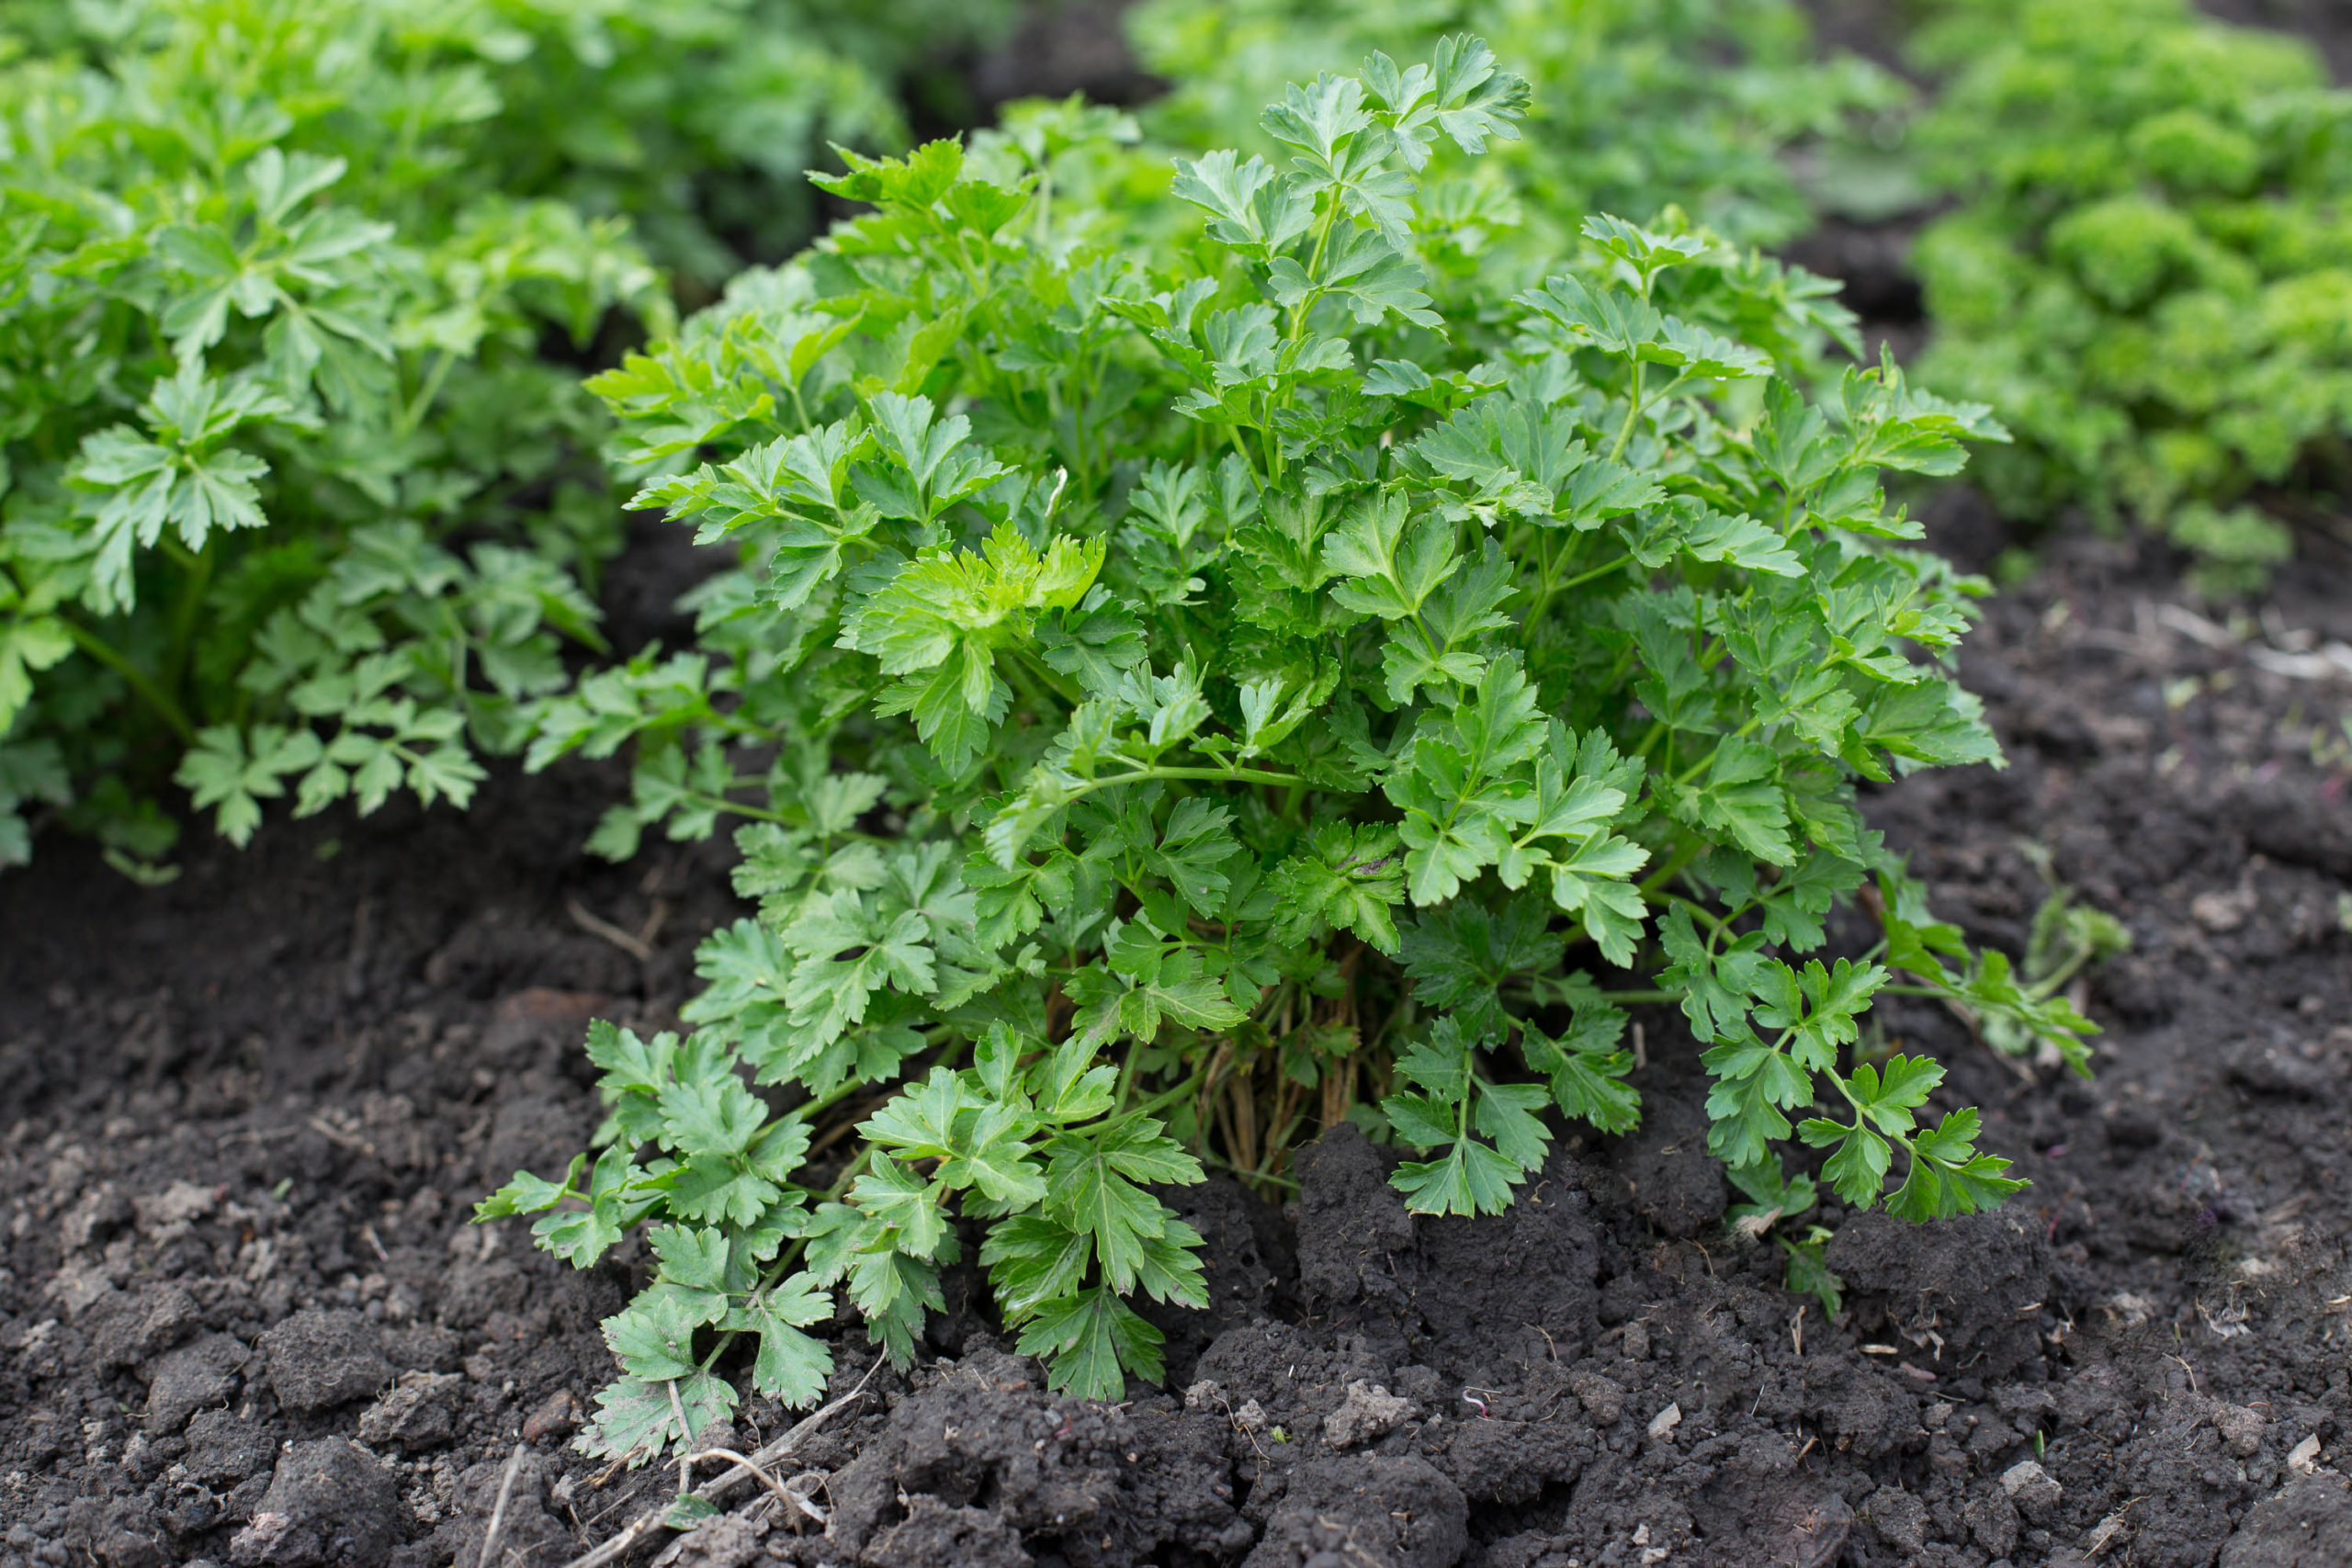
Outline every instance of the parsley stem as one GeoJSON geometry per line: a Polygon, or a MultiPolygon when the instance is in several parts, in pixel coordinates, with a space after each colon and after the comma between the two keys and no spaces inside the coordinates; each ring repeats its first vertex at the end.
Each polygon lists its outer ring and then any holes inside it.
{"type": "Polygon", "coordinates": [[[1703,840],[1689,840],[1667,861],[1636,886],[1645,895],[1658,892],[1703,852],[1703,840]]]}
{"type": "Polygon", "coordinates": [[[862,1089],[872,1087],[868,1081],[850,1077],[821,1094],[814,1095],[808,1101],[794,1109],[786,1114],[797,1114],[812,1121],[817,1114],[862,1089]]]}
{"type": "MultiPolygon", "coordinates": [[[[1721,749],[1722,741],[1675,778],[1673,782],[1678,784],[1687,784],[1711,765],[1721,749]]],[[[1744,739],[1759,728],[1762,722],[1761,715],[1750,717],[1739,729],[1726,739],[1744,739]]]]}
{"type": "Polygon", "coordinates": [[[1023,648],[1013,650],[1016,665],[1033,676],[1074,709],[1087,700],[1085,693],[1059,672],[1054,670],[1031,649],[1023,648]]]}
{"type": "Polygon", "coordinates": [[[1620,570],[1636,558],[1629,552],[1605,564],[1589,570],[1560,583],[1550,593],[1565,592],[1620,570]]]}
{"type": "Polygon", "coordinates": [[[691,1490],[691,1456],[688,1451],[693,1432],[689,1426],[677,1388],[676,1379],[667,1380],[665,1384],[680,1436],[678,1459],[680,1472],[679,1496],[684,1499],[691,1490]]]}
{"type": "Polygon", "coordinates": [[[1244,1168],[1230,1159],[1204,1147],[1199,1151],[1199,1157],[1206,1163],[1218,1167],[1247,1181],[1261,1181],[1295,1190],[1302,1187],[1297,1179],[1274,1173],[1269,1169],[1252,1170],[1244,1168]]]}
{"type": "Polygon", "coordinates": [[[421,424],[457,359],[456,351],[445,348],[438,353],[423,380],[415,396],[400,413],[400,429],[402,435],[413,434],[421,424]]]}
{"type": "Polygon", "coordinates": [[[1199,1069],[1180,1084],[1130,1109],[1120,1111],[1098,1123],[1094,1131],[1098,1134],[1153,1113],[1189,1096],[1198,1089],[1205,1077],[1205,1067],[1199,1069]]]}
{"type": "Polygon", "coordinates": [[[1728,921],[1719,917],[1701,904],[1691,899],[1677,895],[1668,895],[1668,902],[1681,907],[1721,934],[1726,936],[1731,934],[1728,921]]]}
{"type": "MultiPolygon", "coordinates": [[[[808,1243],[805,1235],[796,1239],[762,1274],[752,1293],[754,1299],[779,1282],[805,1253],[808,1243]]],[[[822,1201],[837,1201],[863,1171],[874,1148],[869,1144],[842,1171],[822,1196],[822,1201]]],[[[742,1330],[727,1329],[699,1364],[706,1371],[714,1366],[742,1330]]],[[[682,1435],[684,1425],[681,1416],[682,1435]]]]}
{"type": "Polygon", "coordinates": [[[172,615],[167,669],[164,682],[174,688],[181,687],[194,649],[192,637],[212,574],[217,553],[213,540],[208,537],[205,547],[196,553],[185,562],[187,574],[172,615]]]}
{"type": "Polygon", "coordinates": [[[1307,787],[1310,782],[1295,774],[1255,769],[1223,769],[1202,767],[1152,767],[1107,777],[1082,781],[1080,787],[1072,791],[1068,798],[1073,799],[1101,788],[1156,780],[1246,783],[1307,787]]]}
{"type": "Polygon", "coordinates": [[[134,694],[143,700],[186,745],[194,746],[196,739],[195,729],[178,703],[123,653],[70,617],[61,617],[74,641],[84,652],[122,677],[134,694]]]}
{"type": "Polygon", "coordinates": [[[1611,462],[1617,461],[1627,447],[1637,425],[1645,402],[1644,388],[1646,365],[1636,357],[1627,415],[1612,446],[1609,456],[1611,462]]]}
{"type": "Polygon", "coordinates": [[[2040,980],[2025,987],[2025,994],[2033,1002],[2041,1002],[2055,995],[2094,958],[2095,951],[2089,944],[2078,944],[2071,950],[2068,957],[2058,966],[2040,980]]]}

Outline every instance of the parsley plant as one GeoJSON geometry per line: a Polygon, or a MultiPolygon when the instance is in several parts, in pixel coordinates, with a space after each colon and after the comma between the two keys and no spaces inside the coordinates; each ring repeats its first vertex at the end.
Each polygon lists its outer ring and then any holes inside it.
{"type": "MultiPolygon", "coordinates": [[[[103,6],[0,0],[0,866],[26,857],[36,807],[100,834],[123,869],[153,875],[176,830],[155,796],[173,777],[240,843],[276,797],[307,813],[348,797],[368,811],[396,790],[464,802],[482,773],[477,754],[513,743],[516,705],[562,682],[560,638],[595,649],[595,570],[618,544],[619,497],[595,457],[606,416],[543,343],[583,355],[608,327],[668,332],[674,318],[655,259],[714,279],[734,269],[736,243],[775,255],[806,231],[800,168],[819,134],[895,140],[897,120],[865,64],[825,48],[788,0],[129,0],[103,6]]],[[[876,27],[834,24],[833,36],[882,67],[915,46],[876,27]]]]}
{"type": "Polygon", "coordinates": [[[1647,216],[1669,203],[1741,244],[1777,245],[1812,227],[1810,204],[1787,155],[1792,148],[1837,148],[1862,121],[1902,104],[1906,89],[1888,73],[1852,54],[1819,55],[1804,8],[1791,0],[1476,0],[1433,7],[1419,0],[1154,0],[1129,12],[1129,28],[1144,62],[1175,86],[1145,112],[1150,129],[1182,144],[1228,145],[1285,156],[1258,126],[1259,107],[1288,82],[1346,67],[1375,48],[1403,58],[1424,54],[1447,29],[1474,30],[1529,78],[1533,92],[1519,141],[1480,162],[1479,177],[1448,191],[1444,231],[1488,267],[1496,246],[1537,271],[1577,239],[1577,223],[1592,210],[1647,216]]]}
{"type": "Polygon", "coordinates": [[[595,379],[658,504],[741,562],[700,592],[701,646],[635,658],[538,706],[532,761],[636,746],[635,794],[598,832],[608,853],[739,820],[737,887],[758,909],[705,942],[687,1035],[591,1034],[612,1118],[560,1180],[518,1175],[481,1213],[536,1213],[540,1243],[585,1266],[642,1225],[659,1272],[606,1332],[623,1368],[585,1446],[639,1457],[684,1440],[736,1400],[719,1358],[753,1336],[752,1383],[789,1402],[814,1398],[831,1361],[808,1327],[845,1297],[901,1361],[969,1243],[1008,1323],[1060,1387],[1100,1398],[1161,1373],[1160,1337],[1131,1299],[1203,1303],[1199,1240],[1157,1192],[1219,1165],[1271,1180],[1294,1140],[1350,1116],[1412,1151],[1393,1179],[1416,1213],[1499,1213],[1568,1121],[1619,1134],[1637,1124],[1627,1008],[1679,1004],[1712,1083],[1710,1149],[1775,1219],[1809,1204],[1814,1178],[1781,1163],[1792,1141],[1826,1155],[1819,1176],[1847,1201],[1920,1219],[1992,1205],[2015,1188],[1966,1108],[1920,1119],[1943,1073],[1927,1058],[1857,1059],[1857,1018],[1898,985],[2058,1032],[2088,1027],[1937,922],[1855,807],[1855,781],[1996,756],[1985,725],[1946,666],[1981,587],[1914,546],[1920,529],[1884,500],[1882,470],[1950,474],[1984,413],[1917,392],[1891,364],[1849,368],[1810,399],[1780,365],[1841,323],[1814,287],[1690,227],[1595,219],[1534,288],[1434,295],[1427,254],[1453,238],[1449,180],[1514,130],[1528,93],[1476,40],[1446,39],[1427,60],[1294,85],[1262,118],[1282,164],[1223,150],[1166,163],[1109,110],[1025,105],[993,131],[818,182],[863,205],[800,264],[749,276],[673,340],[595,379]],[[1882,934],[1866,951],[1827,953],[1831,911],[1862,896],[1882,934]]]}
{"type": "Polygon", "coordinates": [[[2352,93],[2332,88],[2315,51],[2283,34],[2213,22],[2183,0],[1956,0],[1918,51],[1951,80],[1917,132],[1931,177],[1962,201],[1924,232],[1916,252],[1935,336],[1918,373],[1928,384],[1994,404],[2020,437],[2015,450],[1989,454],[1983,477],[2006,512],[2036,517],[2077,502],[2102,518],[2132,513],[2197,554],[2206,587],[2221,592],[2256,585],[2293,547],[2284,525],[2244,499],[2255,488],[2342,483],[2352,416],[2352,93]]]}

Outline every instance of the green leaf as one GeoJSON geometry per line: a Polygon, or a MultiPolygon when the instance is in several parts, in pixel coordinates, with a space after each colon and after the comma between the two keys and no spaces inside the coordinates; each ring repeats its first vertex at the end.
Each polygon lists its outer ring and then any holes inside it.
{"type": "Polygon", "coordinates": [[[189,790],[198,809],[217,807],[216,825],[221,835],[241,847],[248,842],[261,823],[261,801],[283,796],[285,777],[316,766],[323,750],[314,732],[269,725],[257,725],[249,734],[227,725],[209,727],[199,732],[196,745],[185,755],[174,778],[189,790]]]}
{"type": "Polygon", "coordinates": [[[660,1457],[665,1448],[687,1449],[707,1426],[729,1419],[738,1401],[733,1387],[713,1373],[697,1371],[672,1382],[652,1382],[627,1374],[597,1394],[598,1413],[576,1443],[590,1456],[628,1461],[634,1466],[660,1457]],[[682,1427],[675,1414],[682,1410],[685,1419],[682,1427]]]}
{"type": "Polygon", "coordinates": [[[1406,1207],[1412,1213],[1437,1215],[1498,1214],[1505,1211],[1513,1200],[1516,1185],[1525,1179],[1524,1168],[1495,1148],[1474,1139],[1462,1139],[1440,1161],[1400,1163],[1389,1183],[1406,1196],[1406,1207]]]}
{"type": "Polygon", "coordinates": [[[1165,1336],[1123,1303],[1109,1289],[1089,1289],[1040,1312],[1025,1325],[1016,1346],[1021,1354],[1047,1359],[1049,1386],[1076,1397],[1106,1401],[1125,1398],[1128,1372],[1155,1383],[1165,1374],[1159,1349],[1165,1336]]]}
{"type": "Polygon", "coordinates": [[[1948,1113],[1934,1130],[1918,1133],[1911,1142],[1912,1166],[1903,1184],[1888,1201],[1889,1213],[1914,1222],[1974,1213],[1997,1206],[2008,1195],[2024,1189],[2029,1183],[2004,1175],[2011,1162],[2000,1156],[1976,1152],[1973,1145],[1978,1130],[1978,1113],[1971,1107],[1948,1113]]]}
{"type": "Polygon", "coordinates": [[[833,1367],[832,1354],[827,1345],[801,1332],[804,1327],[831,1319],[835,1307],[830,1292],[817,1287],[805,1270],[756,1293],[746,1305],[729,1311],[725,1326],[760,1336],[752,1373],[754,1386],[795,1409],[812,1405],[822,1395],[833,1367]]]}
{"type": "Polygon", "coordinates": [[[1639,1125],[1639,1092],[1623,1081],[1635,1065],[1631,1053],[1618,1047],[1627,1021],[1623,1012],[1609,1006],[1577,1008],[1569,1033],[1555,1041],[1529,1027],[1524,1046],[1531,1069],[1548,1075],[1553,1100],[1565,1114],[1585,1121],[1603,1133],[1623,1134],[1639,1125]]]}
{"type": "Polygon", "coordinates": [[[1393,829],[1374,826],[1357,828],[1333,823],[1316,830],[1309,852],[1285,857],[1268,881],[1277,905],[1276,933],[1280,940],[1296,942],[1311,939],[1320,927],[1351,931],[1372,946],[1394,957],[1401,942],[1390,910],[1405,897],[1400,840],[1393,829]]]}
{"type": "Polygon", "coordinates": [[[661,1277],[695,1292],[723,1292],[727,1290],[729,1247],[727,1235],[718,1229],[659,1226],[648,1232],[648,1240],[661,1261],[661,1277]]]}
{"type": "Polygon", "coordinates": [[[1090,966],[1070,978],[1069,994],[1080,1003],[1080,1036],[1088,1044],[1099,1044],[1125,1034],[1147,1043],[1158,1036],[1163,1021],[1210,1032],[1232,1028],[1248,1017],[1248,1010],[1233,1001],[1217,977],[1203,972],[1198,950],[1182,946],[1153,965],[1150,975],[1116,976],[1101,966],[1090,966]]]}
{"type": "Polygon", "coordinates": [[[1025,1317],[1041,1305],[1076,1294],[1082,1283],[1094,1253],[1088,1235],[1035,1213],[1017,1213],[996,1222],[980,1249],[979,1262],[989,1269],[997,1298],[1009,1321],[1025,1317]]]}
{"type": "Polygon", "coordinates": [[[1092,1240],[1104,1280],[1120,1293],[1133,1289],[1145,1261],[1145,1242],[1160,1237],[1170,1216],[1164,1205],[1139,1188],[1138,1182],[1195,1183],[1202,1179],[1202,1167],[1171,1140],[1161,1136],[1161,1123],[1147,1117],[1094,1135],[1062,1134],[1047,1143],[1047,1212],[1092,1240]]]}
{"type": "Polygon", "coordinates": [[[657,1198],[635,1187],[641,1174],[624,1147],[613,1146],[597,1157],[588,1192],[590,1206],[583,1212],[549,1212],[533,1224],[533,1235],[538,1245],[578,1268],[590,1268],[622,1239],[628,1226],[651,1208],[657,1198]]]}
{"type": "Polygon", "coordinates": [[[1845,1280],[1827,1268],[1823,1256],[1824,1244],[1830,1234],[1821,1227],[1815,1227],[1805,1241],[1793,1241],[1786,1237],[1778,1238],[1786,1257],[1784,1288],[1792,1293],[1813,1295],[1820,1304],[1826,1317],[1834,1318],[1842,1311],[1845,1280]]]}
{"type": "Polygon", "coordinates": [[[690,1291],[656,1289],[643,1292],[622,1313],[605,1320],[603,1327],[606,1342],[628,1375],[653,1383],[694,1376],[697,1364],[695,1349],[695,1330],[724,1316],[724,1297],[690,1291]]]}
{"type": "Polygon", "coordinates": [[[1450,1152],[1439,1161],[1405,1163],[1393,1174],[1390,1184],[1405,1193],[1409,1211],[1431,1213],[1497,1213],[1509,1206],[1514,1188],[1545,1159],[1551,1134],[1533,1112],[1548,1101],[1545,1089],[1536,1085],[1488,1083],[1476,1075],[1476,1037],[1465,1032],[1454,1017],[1439,1019],[1428,1041],[1412,1043],[1396,1063],[1397,1076],[1429,1092],[1390,1096],[1382,1108],[1391,1125],[1407,1142],[1424,1147],[1451,1143],[1450,1152]],[[1473,1130],[1493,1141],[1490,1145],[1470,1135],[1473,1130]]]}
{"type": "Polygon", "coordinates": [[[738,1080],[729,1077],[712,1082],[679,1082],[662,1089],[659,1094],[664,1137],[673,1147],[690,1156],[728,1157],[744,1154],[765,1121],[766,1107],[738,1080]]]}
{"type": "MultiPolygon", "coordinates": [[[[1852,1206],[1866,1208],[1876,1205],[1892,1160],[1888,1143],[1867,1128],[1841,1129],[1845,1138],[1823,1168],[1823,1175],[1844,1201],[1852,1206]]],[[[1823,1124],[1808,1121],[1804,1129],[1807,1143],[1815,1142],[1814,1130],[1823,1124]]]]}
{"type": "Polygon", "coordinates": [[[1392,491],[1352,507],[1323,545],[1325,563],[1346,581],[1331,591],[1333,599],[1346,607],[1393,620],[1414,615],[1460,563],[1453,552],[1453,529],[1431,515],[1412,520],[1406,500],[1392,491]]]}

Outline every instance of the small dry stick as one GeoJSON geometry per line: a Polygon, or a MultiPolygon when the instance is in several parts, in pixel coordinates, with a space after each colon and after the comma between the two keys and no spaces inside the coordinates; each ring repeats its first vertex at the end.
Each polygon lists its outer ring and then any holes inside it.
{"type": "Polygon", "coordinates": [[[641,962],[650,962],[654,952],[647,941],[594,914],[576,899],[568,899],[567,911],[573,922],[583,931],[606,942],[641,962]]]}
{"type": "MultiPolygon", "coordinates": [[[[798,1440],[863,1395],[866,1385],[882,1363],[879,1357],[854,1388],[806,1417],[772,1442],[749,1456],[751,1464],[768,1467],[793,1450],[798,1440]]],[[[618,1560],[662,1526],[670,1509],[668,1504],[641,1515],[612,1540],[567,1563],[564,1568],[601,1568],[618,1560]]],[[[749,1476],[743,1468],[732,1468],[696,1490],[695,1495],[714,1502],[744,1483],[749,1476]]]]}
{"type": "MultiPolygon", "coordinates": [[[[675,1378],[666,1383],[674,1416],[677,1420],[682,1449],[692,1434],[684,1411],[681,1397],[677,1390],[675,1378]]],[[[680,1494],[682,1497],[691,1490],[691,1460],[683,1450],[680,1457],[680,1494]]]]}
{"type": "Polygon", "coordinates": [[[770,1472],[752,1460],[729,1450],[714,1448],[702,1450],[693,1455],[689,1463],[699,1463],[709,1459],[728,1461],[751,1474],[768,1487],[775,1496],[788,1506],[809,1514],[821,1521],[822,1515],[815,1512],[802,1496],[792,1492],[770,1472]]]}
{"type": "Polygon", "coordinates": [[[496,1498],[493,1510],[477,1562],[477,1568],[488,1568],[501,1530],[520,1461],[526,1451],[527,1444],[518,1441],[505,1469],[496,1498]]]}

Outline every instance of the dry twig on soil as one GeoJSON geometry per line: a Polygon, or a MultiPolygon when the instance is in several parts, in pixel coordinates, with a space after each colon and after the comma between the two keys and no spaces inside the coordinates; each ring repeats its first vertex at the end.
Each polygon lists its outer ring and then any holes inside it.
{"type": "MultiPolygon", "coordinates": [[[[842,1409],[861,1397],[880,1363],[879,1359],[851,1391],[820,1407],[774,1441],[759,1449],[751,1457],[688,1495],[715,1504],[759,1472],[791,1452],[798,1441],[842,1409]]],[[[667,1505],[643,1513],[617,1535],[567,1564],[565,1568],[602,1568],[617,1561],[662,1525],[670,1511],[667,1505]]]]}

